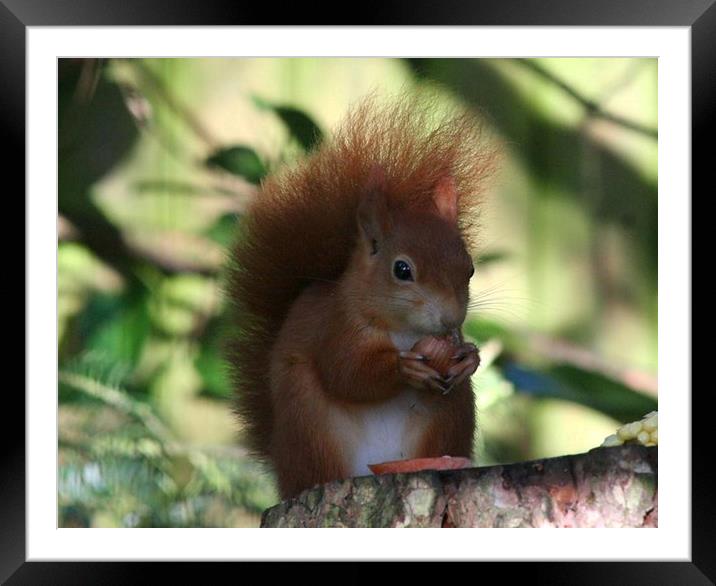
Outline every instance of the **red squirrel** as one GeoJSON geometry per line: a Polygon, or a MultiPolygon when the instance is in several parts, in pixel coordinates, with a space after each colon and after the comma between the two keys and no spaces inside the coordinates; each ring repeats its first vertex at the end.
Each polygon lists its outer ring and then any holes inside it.
{"type": "Polygon", "coordinates": [[[317,484],[370,473],[367,465],[391,460],[448,455],[470,457],[475,429],[474,399],[469,378],[480,362],[476,346],[464,342],[460,331],[468,307],[468,285],[474,269],[468,249],[485,178],[493,168],[494,153],[481,143],[479,122],[468,111],[459,111],[436,121],[432,104],[406,98],[383,107],[368,99],[353,109],[334,135],[299,163],[266,179],[243,219],[240,239],[233,250],[228,295],[234,306],[229,359],[236,388],[236,411],[244,425],[250,450],[273,466],[282,498],[289,498],[317,484]],[[448,334],[456,341],[452,365],[443,375],[427,364],[430,358],[414,350],[422,339],[448,334]]]}

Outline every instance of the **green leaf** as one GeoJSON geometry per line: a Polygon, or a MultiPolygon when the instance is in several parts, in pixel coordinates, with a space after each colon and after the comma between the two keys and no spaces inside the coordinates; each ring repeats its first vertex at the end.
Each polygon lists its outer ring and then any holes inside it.
{"type": "Polygon", "coordinates": [[[207,229],[204,233],[206,237],[219,244],[226,249],[229,249],[236,239],[242,228],[242,224],[236,214],[227,214],[218,219],[214,224],[207,229]]]}
{"type": "Polygon", "coordinates": [[[233,146],[216,152],[209,157],[206,162],[208,166],[217,166],[231,173],[242,177],[253,184],[258,184],[266,175],[268,171],[264,164],[253,149],[245,146],[233,146]]]}
{"type": "Polygon", "coordinates": [[[497,339],[504,343],[508,348],[511,344],[514,335],[505,327],[492,320],[481,318],[472,317],[465,322],[462,330],[469,336],[481,343],[491,339],[497,339]]]}
{"type": "Polygon", "coordinates": [[[254,102],[258,108],[274,112],[281,120],[287,128],[290,134],[305,151],[309,151],[319,144],[323,139],[323,134],[316,122],[308,115],[304,112],[294,107],[274,105],[258,97],[254,97],[254,102]]]}
{"type": "Polygon", "coordinates": [[[476,263],[482,267],[487,265],[505,262],[511,259],[512,255],[509,251],[494,251],[492,252],[487,252],[477,257],[476,263]]]}
{"type": "Polygon", "coordinates": [[[582,370],[571,366],[559,365],[541,372],[515,363],[509,362],[503,365],[503,374],[521,392],[541,397],[555,398],[572,401],[595,409],[622,422],[628,422],[641,419],[645,414],[658,408],[657,402],[654,398],[635,391],[616,381],[599,374],[582,370]]]}
{"type": "Polygon", "coordinates": [[[137,364],[150,329],[147,304],[148,297],[146,292],[133,289],[123,296],[99,295],[94,297],[81,317],[79,325],[79,333],[85,341],[85,348],[114,361],[132,367],[137,364]]]}
{"type": "Polygon", "coordinates": [[[196,360],[196,368],[202,378],[204,385],[204,389],[208,394],[223,398],[230,398],[233,390],[227,370],[227,365],[219,350],[212,345],[204,345],[196,360]]]}
{"type": "Polygon", "coordinates": [[[297,141],[304,150],[309,151],[321,142],[323,138],[322,132],[315,122],[305,113],[297,109],[289,107],[276,107],[274,110],[288,128],[291,134],[297,141]]]}

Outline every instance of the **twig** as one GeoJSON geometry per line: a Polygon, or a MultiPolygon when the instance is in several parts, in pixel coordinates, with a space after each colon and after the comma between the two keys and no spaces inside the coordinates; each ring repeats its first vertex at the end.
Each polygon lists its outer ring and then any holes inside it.
{"type": "Polygon", "coordinates": [[[630,60],[629,64],[618,78],[611,84],[602,89],[599,98],[599,102],[603,104],[609,101],[614,96],[630,84],[641,69],[643,69],[647,61],[645,60],[638,59],[634,60],[630,60]]]}
{"type": "Polygon", "coordinates": [[[182,450],[169,429],[153,414],[148,406],[134,401],[121,391],[101,383],[87,376],[70,372],[62,371],[58,374],[58,380],[82,392],[111,406],[139,421],[147,430],[164,444],[168,452],[174,452],[182,450]]]}
{"type": "Polygon", "coordinates": [[[172,110],[182,118],[190,129],[203,141],[209,146],[211,150],[216,150],[220,144],[203,125],[196,116],[173,95],[166,87],[160,77],[153,72],[145,63],[137,59],[132,59],[131,63],[155,92],[167,105],[172,110]]]}
{"type": "Polygon", "coordinates": [[[572,365],[584,370],[595,372],[619,382],[629,387],[647,392],[653,395],[658,394],[658,379],[651,374],[632,368],[628,368],[610,363],[600,356],[585,348],[579,347],[565,341],[538,334],[529,334],[527,339],[531,350],[554,361],[572,365]]]}
{"type": "Polygon", "coordinates": [[[229,454],[235,457],[247,454],[244,452],[240,453],[237,449],[216,447],[208,447],[202,450],[196,447],[179,442],[161,420],[153,414],[150,407],[133,400],[125,393],[81,374],[62,371],[57,375],[60,381],[122,412],[136,420],[146,428],[160,442],[169,456],[183,456],[187,457],[196,470],[210,482],[214,482],[207,472],[207,463],[213,458],[229,454]]]}
{"type": "MultiPolygon", "coordinates": [[[[91,252],[120,273],[131,282],[138,282],[133,264],[139,262],[150,263],[166,275],[182,273],[191,273],[206,276],[216,276],[220,268],[220,263],[204,262],[182,258],[167,244],[149,249],[136,242],[129,241],[123,233],[90,204],[90,214],[73,213],[69,209],[61,211],[64,223],[69,223],[75,230],[71,238],[79,241],[89,248],[91,252]]],[[[60,240],[68,239],[69,233],[60,232],[60,240]]],[[[194,239],[199,242],[207,239],[195,235],[194,239]]]]}
{"type": "Polygon", "coordinates": [[[76,102],[80,102],[84,104],[90,102],[95,93],[101,75],[102,63],[102,59],[81,59],[82,63],[80,73],[80,77],[77,83],[73,97],[76,102]]]}
{"type": "Polygon", "coordinates": [[[653,138],[658,138],[658,133],[657,129],[652,128],[621,116],[604,110],[599,104],[585,97],[565,82],[547,70],[536,63],[531,59],[520,58],[515,61],[558,87],[567,94],[582,105],[590,116],[603,119],[625,128],[653,138]]]}

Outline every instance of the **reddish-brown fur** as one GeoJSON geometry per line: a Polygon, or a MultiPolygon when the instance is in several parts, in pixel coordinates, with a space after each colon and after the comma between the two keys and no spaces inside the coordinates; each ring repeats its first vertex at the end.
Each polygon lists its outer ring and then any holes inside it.
{"type": "MultiPolygon", "coordinates": [[[[360,258],[362,244],[356,219],[360,204],[377,185],[391,209],[390,232],[396,246],[409,247],[411,254],[423,258],[421,279],[438,292],[450,287],[451,275],[445,274],[461,242],[471,242],[484,179],[493,169],[493,153],[481,143],[479,123],[466,111],[435,121],[431,102],[410,97],[382,108],[369,99],[353,110],[333,138],[300,163],[266,180],[243,222],[242,235],[233,252],[228,294],[234,305],[233,336],[229,357],[237,389],[236,410],[245,425],[247,442],[256,455],[269,459],[277,471],[282,496],[289,496],[310,485],[347,475],[344,456],[326,421],[332,405],[379,401],[394,396],[400,383],[397,352],[388,334],[390,317],[367,282],[360,258]],[[435,196],[446,188],[457,193],[458,224],[453,229],[439,217],[435,196]]],[[[470,455],[474,422],[471,391],[468,380],[444,399],[422,441],[420,452],[426,456],[470,455]]]]}

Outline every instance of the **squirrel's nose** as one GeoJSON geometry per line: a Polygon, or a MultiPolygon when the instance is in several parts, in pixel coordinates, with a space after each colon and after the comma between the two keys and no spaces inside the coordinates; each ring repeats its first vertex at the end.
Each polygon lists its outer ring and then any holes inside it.
{"type": "Polygon", "coordinates": [[[465,312],[461,310],[460,306],[456,303],[447,303],[442,306],[440,314],[440,323],[446,335],[453,331],[460,328],[465,318],[465,312]]]}
{"type": "Polygon", "coordinates": [[[449,334],[460,326],[462,322],[457,316],[442,316],[440,321],[444,331],[443,334],[449,334]]]}

